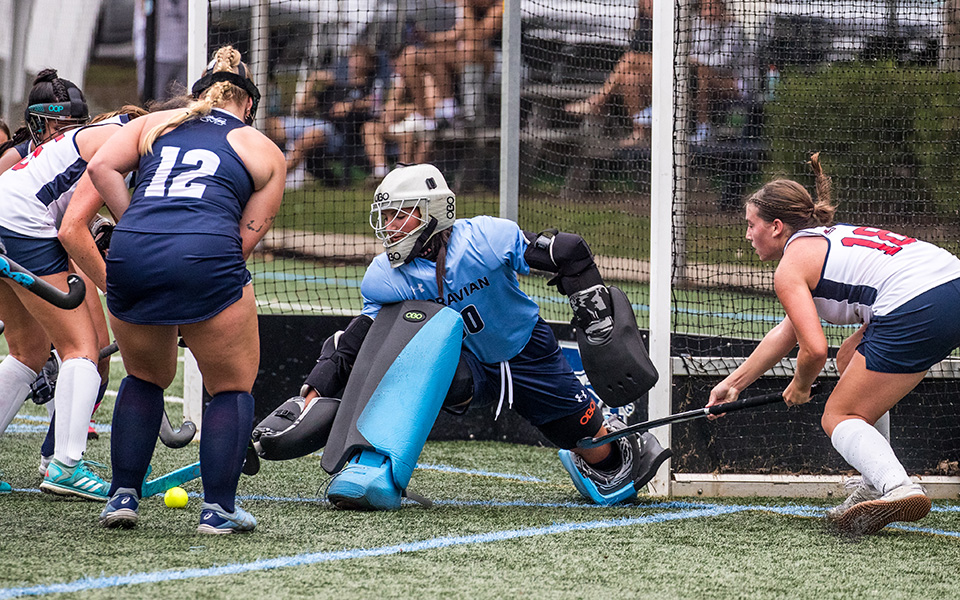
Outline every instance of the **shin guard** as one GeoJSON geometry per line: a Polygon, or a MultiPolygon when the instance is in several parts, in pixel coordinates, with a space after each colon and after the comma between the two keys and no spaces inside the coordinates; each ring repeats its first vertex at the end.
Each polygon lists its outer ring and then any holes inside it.
{"type": "Polygon", "coordinates": [[[359,353],[320,463],[327,472],[335,475],[328,490],[328,497],[337,507],[372,510],[390,510],[398,508],[425,442],[446,396],[459,360],[463,330],[462,317],[455,311],[427,301],[409,301],[399,304],[385,306],[378,315],[359,353]]]}

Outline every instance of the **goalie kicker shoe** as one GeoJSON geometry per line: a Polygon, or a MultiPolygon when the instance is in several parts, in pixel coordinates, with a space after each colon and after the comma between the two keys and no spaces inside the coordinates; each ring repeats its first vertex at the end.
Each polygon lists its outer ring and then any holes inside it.
{"type": "Polygon", "coordinates": [[[882,495],[881,492],[865,482],[859,477],[853,477],[845,480],[844,487],[848,490],[852,488],[853,490],[843,503],[826,511],[826,517],[831,521],[835,521],[841,517],[846,511],[856,504],[867,501],[879,499],[882,495]]]}
{"type": "MultiPolygon", "coordinates": [[[[639,436],[633,435],[611,442],[611,451],[620,453],[621,463],[618,468],[607,471],[597,470],[579,455],[569,450],[559,450],[559,456],[562,464],[570,475],[576,488],[585,498],[601,505],[612,505],[635,497],[639,490],[651,480],[662,463],[672,455],[672,451],[663,448],[652,433],[646,432],[639,436]]],[[[616,417],[611,417],[606,423],[607,429],[612,432],[625,428],[625,423],[616,417]]]]}
{"type": "Polygon", "coordinates": [[[40,485],[40,489],[45,492],[61,495],[73,495],[87,500],[104,501],[108,499],[109,484],[89,469],[88,465],[105,468],[103,464],[82,460],[73,467],[69,467],[54,458],[48,466],[43,481],[40,485]]]}
{"type": "Polygon", "coordinates": [[[854,504],[833,521],[840,530],[855,535],[869,535],[879,531],[889,524],[896,521],[916,521],[927,515],[931,508],[931,501],[920,484],[909,484],[900,486],[875,499],[868,500],[854,504]]]}
{"type": "Polygon", "coordinates": [[[138,513],[139,499],[135,490],[128,488],[119,488],[109,501],[99,516],[99,521],[102,526],[108,528],[121,528],[128,529],[134,527],[138,520],[138,513]]]}

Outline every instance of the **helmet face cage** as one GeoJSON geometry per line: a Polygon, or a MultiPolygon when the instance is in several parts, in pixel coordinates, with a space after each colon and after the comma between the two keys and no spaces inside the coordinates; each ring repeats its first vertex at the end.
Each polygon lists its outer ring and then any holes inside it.
{"type": "Polygon", "coordinates": [[[385,248],[389,248],[398,244],[411,237],[415,237],[429,223],[428,205],[427,198],[418,198],[414,199],[390,200],[377,201],[371,204],[370,224],[374,231],[377,238],[382,241],[385,248]],[[393,241],[390,239],[400,231],[401,222],[408,217],[416,218],[419,222],[414,229],[393,241]],[[414,214],[415,209],[419,209],[419,216],[414,214]]]}
{"type": "Polygon", "coordinates": [[[79,127],[85,125],[89,119],[79,119],[67,117],[57,117],[28,110],[27,115],[27,123],[30,136],[35,146],[39,146],[61,131],[70,128],[79,127]]]}

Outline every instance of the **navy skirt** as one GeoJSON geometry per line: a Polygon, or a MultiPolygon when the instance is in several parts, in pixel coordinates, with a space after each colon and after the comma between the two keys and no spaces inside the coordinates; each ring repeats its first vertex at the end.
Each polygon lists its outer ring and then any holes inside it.
{"type": "Polygon", "coordinates": [[[199,322],[211,318],[241,298],[244,286],[252,281],[241,252],[240,238],[222,235],[173,233],[169,234],[142,233],[115,230],[106,260],[107,276],[107,306],[112,314],[125,322],[149,325],[175,325],[199,322]]]}

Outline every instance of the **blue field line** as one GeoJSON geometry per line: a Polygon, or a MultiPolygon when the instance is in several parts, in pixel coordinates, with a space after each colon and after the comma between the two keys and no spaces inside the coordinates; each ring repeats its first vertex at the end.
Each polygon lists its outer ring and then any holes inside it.
{"type": "Polygon", "coordinates": [[[71,593],[94,589],[105,589],[123,586],[214,577],[318,564],[346,560],[395,555],[406,552],[413,552],[504,541],[575,532],[626,527],[729,514],[741,510],[736,506],[717,506],[679,512],[661,513],[647,516],[583,522],[556,523],[550,526],[490,532],[465,536],[449,536],[374,548],[356,548],[334,551],[311,553],[205,568],[134,573],[125,575],[84,578],[72,582],[0,589],[0,599],[45,595],[56,593],[71,593]]]}

